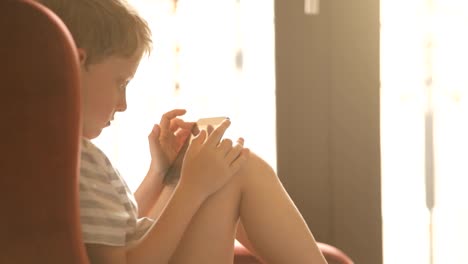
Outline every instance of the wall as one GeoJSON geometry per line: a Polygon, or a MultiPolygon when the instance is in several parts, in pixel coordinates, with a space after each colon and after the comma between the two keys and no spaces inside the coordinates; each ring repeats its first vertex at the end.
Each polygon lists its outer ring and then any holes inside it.
{"type": "Polygon", "coordinates": [[[380,187],[379,74],[379,0],[333,0],[321,1],[320,14],[316,16],[305,16],[304,1],[275,0],[277,109],[278,172],[285,186],[307,221],[317,240],[330,243],[344,250],[359,264],[377,264],[382,262],[381,208],[380,187]]]}

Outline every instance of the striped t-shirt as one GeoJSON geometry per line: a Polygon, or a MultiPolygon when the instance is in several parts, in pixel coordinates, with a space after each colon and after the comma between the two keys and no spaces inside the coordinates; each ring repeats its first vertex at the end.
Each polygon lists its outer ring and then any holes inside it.
{"type": "Polygon", "coordinates": [[[149,218],[138,218],[138,211],[137,204],[133,195],[125,182],[118,172],[112,165],[106,155],[88,139],[83,138],[81,148],[81,159],[79,183],[80,195],[80,209],[81,223],[84,241],[86,243],[102,244],[113,246],[128,246],[142,239],[155,221],[149,218]]]}

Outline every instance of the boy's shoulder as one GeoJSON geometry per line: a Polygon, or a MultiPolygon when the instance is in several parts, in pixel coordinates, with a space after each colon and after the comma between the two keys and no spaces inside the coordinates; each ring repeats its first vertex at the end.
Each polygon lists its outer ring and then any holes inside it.
{"type": "Polygon", "coordinates": [[[92,142],[88,139],[82,137],[81,142],[81,164],[82,168],[85,164],[89,164],[94,166],[101,167],[104,169],[112,169],[113,171],[113,167],[110,161],[103,151],[100,149],[92,142]]]}

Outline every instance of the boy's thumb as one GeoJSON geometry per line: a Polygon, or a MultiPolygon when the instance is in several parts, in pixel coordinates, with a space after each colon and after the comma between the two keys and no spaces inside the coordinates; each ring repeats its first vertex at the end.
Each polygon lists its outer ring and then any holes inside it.
{"type": "Polygon", "coordinates": [[[154,144],[159,145],[159,138],[161,130],[158,124],[155,124],[151,132],[148,137],[150,142],[150,144],[154,144]]]}

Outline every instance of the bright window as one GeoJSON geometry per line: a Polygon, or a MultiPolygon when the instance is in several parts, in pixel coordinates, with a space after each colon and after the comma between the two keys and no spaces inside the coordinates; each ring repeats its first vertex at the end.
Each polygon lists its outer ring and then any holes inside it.
{"type": "Polygon", "coordinates": [[[468,61],[468,2],[456,0],[419,0],[415,1],[393,0],[381,0],[381,112],[383,223],[384,227],[384,264],[403,263],[434,263],[438,264],[453,263],[468,263],[468,257],[465,250],[468,240],[468,207],[467,203],[468,171],[468,100],[468,70],[464,63],[468,61]],[[431,191],[426,192],[426,173],[433,173],[435,178],[433,191],[434,207],[429,201],[431,191]]]}
{"type": "Polygon", "coordinates": [[[126,112],[117,114],[115,122],[95,141],[108,155],[126,179],[132,189],[136,188],[146,173],[149,165],[149,150],[147,146],[147,136],[154,123],[158,123],[162,113],[175,108],[184,108],[188,110],[185,119],[195,121],[200,117],[221,116],[229,116],[233,122],[226,135],[234,139],[240,136],[245,138],[247,146],[263,157],[272,167],[276,169],[276,126],[274,60],[274,44],[273,1],[201,0],[197,1],[179,0],[176,6],[172,0],[129,0],[148,22],[153,32],[154,50],[149,58],[142,62],[137,73],[128,90],[128,108],[126,112]]]}

